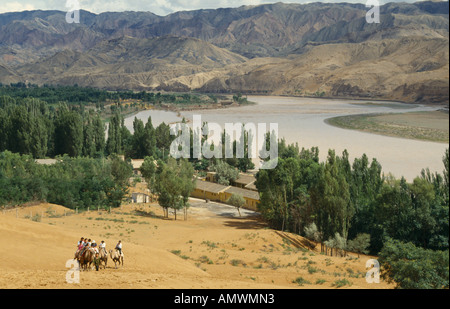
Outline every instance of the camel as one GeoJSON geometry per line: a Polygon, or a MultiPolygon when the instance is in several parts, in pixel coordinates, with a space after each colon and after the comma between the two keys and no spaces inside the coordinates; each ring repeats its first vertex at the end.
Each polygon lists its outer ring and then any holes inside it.
{"type": "Polygon", "coordinates": [[[100,266],[103,261],[104,263],[104,269],[106,269],[108,258],[108,254],[105,248],[101,248],[99,251],[100,262],[100,266]]]}
{"type": "Polygon", "coordinates": [[[114,253],[112,249],[109,251],[111,259],[113,260],[115,264],[115,268],[117,269],[117,263],[121,264],[123,267],[124,263],[124,256],[123,251],[120,255],[118,250],[114,250],[114,253]]]}
{"type": "Polygon", "coordinates": [[[88,248],[90,249],[85,250],[83,254],[77,258],[79,263],[80,269],[85,270],[90,270],[92,262],[93,262],[95,254],[95,252],[92,248],[88,248]]]}

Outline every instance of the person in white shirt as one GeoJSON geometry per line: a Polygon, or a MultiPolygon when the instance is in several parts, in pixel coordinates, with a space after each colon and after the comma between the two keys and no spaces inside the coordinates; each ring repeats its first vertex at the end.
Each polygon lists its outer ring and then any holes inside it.
{"type": "Polygon", "coordinates": [[[120,255],[122,255],[122,244],[120,239],[115,248],[115,249],[119,251],[120,255]]]}
{"type": "Polygon", "coordinates": [[[102,240],[99,246],[100,251],[101,250],[104,250],[105,254],[107,252],[106,249],[106,243],[102,240]]]}
{"type": "Polygon", "coordinates": [[[97,244],[95,240],[92,240],[91,246],[97,254],[98,252],[99,254],[99,251],[97,247],[97,244]]]}

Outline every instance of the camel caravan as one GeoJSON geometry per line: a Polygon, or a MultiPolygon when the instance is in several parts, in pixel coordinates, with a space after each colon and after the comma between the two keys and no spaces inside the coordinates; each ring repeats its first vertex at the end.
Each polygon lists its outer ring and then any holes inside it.
{"type": "Polygon", "coordinates": [[[103,240],[99,245],[93,240],[82,237],[81,238],[77,245],[77,250],[74,259],[78,260],[80,270],[91,270],[94,265],[97,272],[103,264],[103,269],[106,269],[108,260],[109,257],[115,263],[115,267],[117,270],[117,265],[123,265],[124,261],[124,255],[122,249],[122,243],[119,239],[119,241],[114,249],[109,250],[109,256],[106,248],[106,244],[103,240]]]}

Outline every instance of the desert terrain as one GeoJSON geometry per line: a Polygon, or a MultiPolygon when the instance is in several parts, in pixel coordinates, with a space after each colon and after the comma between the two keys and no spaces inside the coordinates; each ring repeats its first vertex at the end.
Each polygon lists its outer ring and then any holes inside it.
{"type": "Polygon", "coordinates": [[[110,212],[106,210],[92,210],[76,213],[59,205],[41,204],[23,208],[0,211],[0,226],[2,254],[0,289],[280,289],[315,288],[388,289],[394,286],[384,282],[369,284],[365,281],[366,261],[372,257],[350,253],[347,257],[333,257],[320,254],[320,246],[311,249],[307,240],[297,235],[268,229],[256,213],[241,209],[241,218],[234,207],[192,199],[187,220],[179,212],[176,221],[172,212],[166,220],[161,207],[155,203],[147,204],[126,204],[110,212]],[[109,258],[107,268],[81,272],[79,283],[67,283],[66,278],[77,242],[82,237],[88,237],[99,243],[104,239],[108,250],[113,248],[119,239],[123,241],[124,265],[116,267],[109,258]]]}

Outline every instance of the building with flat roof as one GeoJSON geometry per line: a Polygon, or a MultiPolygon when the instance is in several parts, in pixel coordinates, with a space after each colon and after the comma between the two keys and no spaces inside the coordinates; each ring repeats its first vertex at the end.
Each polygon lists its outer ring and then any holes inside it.
{"type": "Polygon", "coordinates": [[[34,161],[38,164],[45,165],[51,165],[55,164],[60,161],[56,159],[37,159],[34,161]]]}
{"type": "Polygon", "coordinates": [[[137,193],[132,193],[132,202],[135,203],[150,203],[151,201],[152,200],[150,195],[144,193],[140,193],[136,192],[137,193]]]}
{"type": "Polygon", "coordinates": [[[228,188],[230,186],[226,186],[215,183],[212,182],[199,180],[197,179],[195,188],[191,195],[192,196],[198,198],[205,199],[213,201],[221,201],[220,194],[228,188]]]}
{"type": "Polygon", "coordinates": [[[134,176],[135,175],[141,175],[140,169],[144,161],[144,159],[132,159],[131,162],[133,169],[134,176]]]}
{"type": "Polygon", "coordinates": [[[256,178],[254,175],[250,174],[246,174],[240,173],[239,176],[239,178],[235,180],[232,184],[233,186],[241,188],[250,190],[257,191],[256,186],[253,184],[256,182],[256,178]]]}
{"type": "Polygon", "coordinates": [[[237,194],[242,196],[245,200],[246,204],[244,208],[256,211],[257,210],[257,206],[260,200],[258,191],[255,191],[246,189],[232,186],[226,186],[209,181],[205,181],[197,179],[195,188],[191,195],[193,197],[198,198],[225,203],[233,194],[237,194]]]}
{"type": "Polygon", "coordinates": [[[252,210],[257,211],[257,205],[259,204],[260,200],[259,193],[256,191],[254,191],[237,187],[231,186],[224,191],[222,196],[223,202],[226,202],[233,194],[240,195],[243,197],[246,202],[245,208],[252,210]]]}

